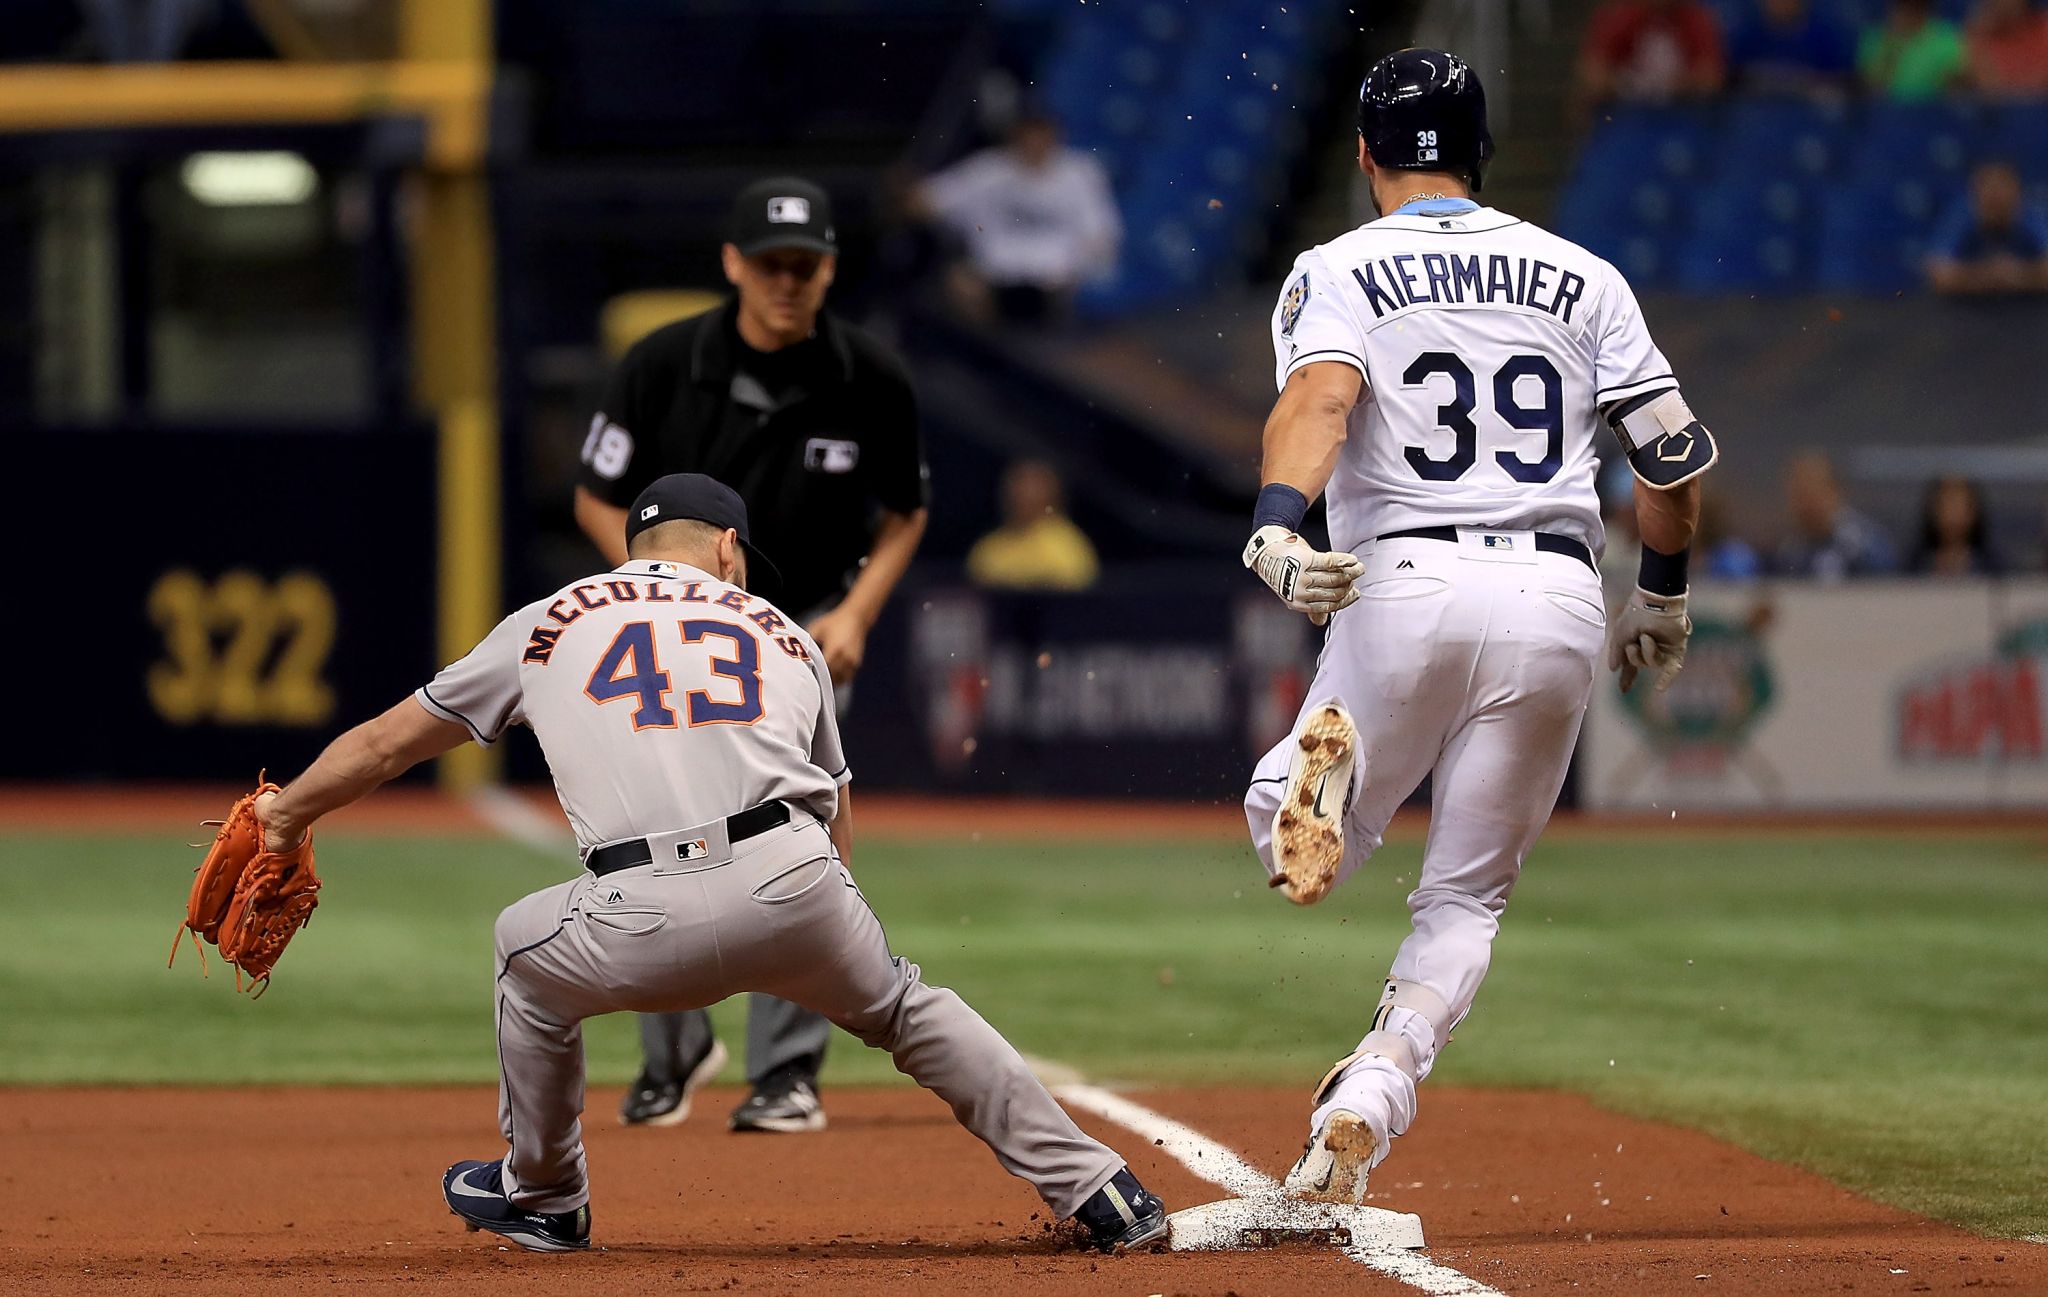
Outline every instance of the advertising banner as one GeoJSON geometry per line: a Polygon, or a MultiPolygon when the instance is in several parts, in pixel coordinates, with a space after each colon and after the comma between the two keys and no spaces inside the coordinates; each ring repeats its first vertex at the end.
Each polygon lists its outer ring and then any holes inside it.
{"type": "Polygon", "coordinates": [[[861,786],[986,793],[1222,800],[1239,798],[1256,758],[1288,732],[1312,674],[1321,634],[1300,615],[1288,611],[1235,567],[1116,576],[1086,594],[1012,594],[942,584],[904,590],[873,639],[844,732],[861,786]]]}
{"type": "Polygon", "coordinates": [[[1666,695],[1642,688],[1623,696],[1608,675],[1598,683],[1580,751],[1580,799],[1591,810],[2048,807],[2048,742],[2044,742],[2042,675],[2048,652],[2048,581],[1897,581],[1696,586],[1692,600],[1696,630],[1685,670],[1666,695]]]}
{"type": "Polygon", "coordinates": [[[436,582],[433,437],[421,432],[266,432],[79,432],[30,454],[59,457],[64,469],[25,473],[22,488],[45,494],[32,508],[17,508],[8,529],[19,602],[28,602],[41,633],[14,636],[19,686],[10,699],[16,741],[0,748],[0,778],[253,779],[262,763],[281,776],[296,772],[337,732],[397,702],[434,672],[436,582]]]}

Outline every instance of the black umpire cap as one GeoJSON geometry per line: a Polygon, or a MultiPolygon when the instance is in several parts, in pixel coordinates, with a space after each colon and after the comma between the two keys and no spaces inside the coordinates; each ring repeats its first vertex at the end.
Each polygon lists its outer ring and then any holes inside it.
{"type": "Polygon", "coordinates": [[[745,187],[735,200],[728,225],[728,239],[745,257],[780,248],[802,249],[829,255],[838,251],[830,198],[822,187],[795,176],[767,178],[745,187]]]}
{"type": "Polygon", "coordinates": [[[643,531],[666,522],[681,520],[698,520],[720,528],[734,530],[749,559],[751,568],[779,582],[781,575],[770,560],[751,544],[747,508],[741,497],[729,487],[707,475],[694,473],[674,473],[657,478],[637,496],[627,516],[626,535],[628,542],[643,531]]]}
{"type": "Polygon", "coordinates": [[[1488,126],[1484,90],[1476,73],[1458,56],[1435,49],[1409,48],[1385,56],[1371,68],[1361,87],[1358,117],[1359,131],[1373,160],[1382,167],[1439,172],[1466,171],[1474,193],[1480,191],[1484,166],[1493,157],[1494,145],[1488,126]]]}

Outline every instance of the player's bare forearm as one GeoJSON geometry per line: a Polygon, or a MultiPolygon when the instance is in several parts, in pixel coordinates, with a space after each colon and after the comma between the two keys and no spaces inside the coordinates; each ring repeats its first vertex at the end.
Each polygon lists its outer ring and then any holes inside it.
{"type": "Polygon", "coordinates": [[[276,795],[257,804],[269,843],[282,848],[296,843],[319,817],[354,802],[419,763],[459,746],[470,737],[463,726],[432,715],[410,696],[376,718],[352,728],[329,744],[308,768],[276,795]]]}
{"type": "Polygon", "coordinates": [[[1700,515],[1701,479],[1696,478],[1670,490],[1656,490],[1638,481],[1634,484],[1638,532],[1644,545],[1662,554],[1672,555],[1686,549],[1692,542],[1700,515]]]}
{"type": "Polygon", "coordinates": [[[1295,488],[1310,502],[1320,495],[1332,476],[1346,436],[1349,415],[1360,399],[1364,381],[1358,370],[1343,362],[1316,362],[1297,370],[1287,381],[1264,429],[1261,485],[1282,484],[1295,488]]]}
{"type": "Polygon", "coordinates": [[[850,870],[851,834],[850,784],[839,787],[836,814],[828,827],[831,840],[842,864],[850,870]]]}
{"type": "Polygon", "coordinates": [[[890,596],[912,562],[927,526],[929,510],[920,508],[907,514],[884,510],[869,554],[840,608],[856,618],[864,629],[872,627],[890,596]]]}
{"type": "Polygon", "coordinates": [[[599,498],[586,487],[579,485],[575,492],[574,509],[577,522],[609,564],[617,568],[627,560],[626,528],[627,511],[624,507],[613,505],[599,498]]]}

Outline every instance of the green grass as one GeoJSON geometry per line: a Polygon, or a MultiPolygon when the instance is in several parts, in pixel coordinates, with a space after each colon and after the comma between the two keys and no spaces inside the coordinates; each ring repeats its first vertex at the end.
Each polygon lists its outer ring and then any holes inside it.
{"type": "MultiPolygon", "coordinates": [[[[1489,984],[1436,1074],[1441,1082],[1569,1087],[1617,1109],[1696,1125],[1888,1201],[2000,1235],[2048,1232],[2048,860],[2027,840],[1897,837],[1742,839],[1670,835],[1559,842],[1538,849],[1502,931],[1489,984]]],[[[221,965],[202,983],[188,945],[173,973],[161,967],[196,856],[173,839],[11,836],[0,848],[0,1082],[441,1082],[490,1080],[490,920],[505,903],[567,875],[559,861],[497,841],[333,837],[323,839],[324,904],[261,1002],[236,997],[221,965]]],[[[1022,1047],[1109,1080],[1274,1083],[1305,1088],[1361,1034],[1405,919],[1401,903],[1420,849],[1394,845],[1324,906],[1298,911],[1270,895],[1245,849],[1211,840],[1110,844],[878,840],[863,844],[855,863],[897,949],[961,992],[1022,1047]]],[[[620,1083],[638,1058],[630,1019],[607,1018],[588,1030],[593,1079],[620,1083]]],[[[893,1077],[885,1059],[842,1039],[829,1069],[838,1084],[893,1077]]]]}

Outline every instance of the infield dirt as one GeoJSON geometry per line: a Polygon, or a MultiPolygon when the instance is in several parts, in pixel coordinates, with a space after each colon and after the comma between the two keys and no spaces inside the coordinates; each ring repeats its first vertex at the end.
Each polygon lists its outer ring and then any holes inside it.
{"type": "MultiPolygon", "coordinates": [[[[338,1286],[378,1292],[734,1292],[1120,1294],[1414,1293],[1331,1250],[1101,1257],[1081,1251],[929,1094],[906,1088],[827,1091],[832,1128],[815,1136],[736,1136],[722,1128],[737,1091],[706,1091],[691,1122],[668,1131],[617,1127],[615,1090],[593,1090],[588,1135],[593,1183],[593,1251],[552,1257],[504,1249],[493,1236],[466,1233],[440,1202],[440,1174],[451,1161],[499,1152],[491,1090],[441,1089],[10,1089],[0,1176],[0,1292],[56,1294],[268,1294],[338,1286]]],[[[1862,1200],[1822,1180],[1688,1131],[1616,1116],[1561,1093],[1435,1090],[1416,1130],[1375,1177],[1374,1204],[1422,1214],[1435,1259],[1507,1294],[2048,1292],[2048,1247],[1989,1240],[1862,1200]]],[[[1279,1176],[1299,1147],[1302,1095],[1282,1090],[1202,1089],[1139,1093],[1140,1100],[1221,1140],[1279,1176]]],[[[1083,1118],[1176,1208],[1221,1194],[1127,1131],[1083,1118]]]]}

